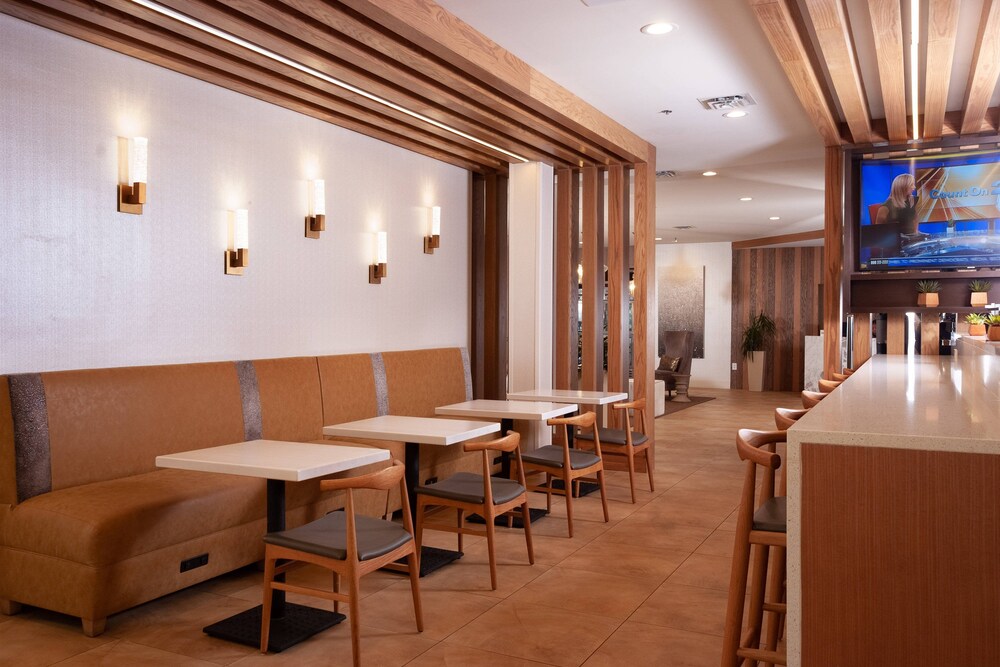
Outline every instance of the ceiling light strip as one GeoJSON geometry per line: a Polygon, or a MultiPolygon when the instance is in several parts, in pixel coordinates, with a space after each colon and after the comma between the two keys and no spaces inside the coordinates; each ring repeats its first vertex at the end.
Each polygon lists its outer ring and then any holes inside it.
{"type": "Polygon", "coordinates": [[[919,12],[920,0],[911,0],[910,25],[910,51],[911,75],[910,79],[911,95],[912,133],[913,141],[919,141],[919,111],[918,106],[919,48],[920,16],[919,12]]]}
{"type": "Polygon", "coordinates": [[[507,150],[429,117],[411,110],[312,68],[190,17],[148,0],[131,0],[136,4],[242,47],[331,84],[426,123],[503,154],[522,162],[530,162],[527,158],[507,150]]]}

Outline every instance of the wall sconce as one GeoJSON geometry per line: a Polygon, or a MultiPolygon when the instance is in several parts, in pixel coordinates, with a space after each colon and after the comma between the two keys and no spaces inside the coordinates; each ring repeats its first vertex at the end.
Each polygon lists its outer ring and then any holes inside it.
{"type": "Polygon", "coordinates": [[[431,234],[424,237],[424,250],[425,254],[433,254],[434,250],[440,247],[440,233],[441,211],[440,206],[435,206],[431,208],[431,234]]]}
{"type": "Polygon", "coordinates": [[[369,266],[369,284],[381,284],[381,280],[387,276],[387,232],[383,231],[376,232],[376,258],[375,263],[369,266]]]}
{"type": "Polygon", "coordinates": [[[325,230],[325,181],[321,179],[317,179],[309,182],[309,203],[308,214],[305,219],[305,235],[307,238],[320,239],[320,233],[325,230]]]}
{"type": "Polygon", "coordinates": [[[629,278],[628,287],[630,295],[630,298],[634,299],[635,291],[636,287],[634,277],[634,270],[630,269],[629,274],[629,278]]]}
{"type": "Polygon", "coordinates": [[[140,215],[143,213],[143,205],[146,201],[147,166],[148,162],[148,140],[144,137],[135,137],[127,140],[127,149],[125,153],[127,177],[127,182],[118,184],[118,212],[140,215]]]}
{"type": "Polygon", "coordinates": [[[248,209],[238,209],[230,212],[229,249],[225,253],[225,274],[230,275],[243,275],[244,269],[248,263],[248,209]]]}

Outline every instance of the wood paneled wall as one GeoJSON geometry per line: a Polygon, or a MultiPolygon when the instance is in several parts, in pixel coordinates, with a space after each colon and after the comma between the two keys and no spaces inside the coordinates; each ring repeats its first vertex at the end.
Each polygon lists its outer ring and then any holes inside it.
{"type": "MultiPolygon", "coordinates": [[[[742,333],[750,318],[763,309],[777,324],[777,335],[768,356],[763,385],[764,390],[783,391],[800,391],[803,387],[804,335],[818,335],[821,324],[818,299],[823,268],[823,248],[817,247],[733,249],[732,279],[733,291],[731,361],[738,363],[738,370],[732,372],[731,388],[747,388],[745,362],[739,352],[742,333]]],[[[711,303],[706,313],[711,315],[711,303]]]]}

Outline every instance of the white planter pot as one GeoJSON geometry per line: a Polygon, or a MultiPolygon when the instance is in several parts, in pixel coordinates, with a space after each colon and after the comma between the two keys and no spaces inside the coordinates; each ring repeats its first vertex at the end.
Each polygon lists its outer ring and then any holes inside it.
{"type": "Polygon", "coordinates": [[[754,351],[751,357],[745,358],[746,368],[747,366],[748,389],[752,391],[762,391],[763,377],[763,373],[766,360],[766,353],[763,351],[754,351]]]}

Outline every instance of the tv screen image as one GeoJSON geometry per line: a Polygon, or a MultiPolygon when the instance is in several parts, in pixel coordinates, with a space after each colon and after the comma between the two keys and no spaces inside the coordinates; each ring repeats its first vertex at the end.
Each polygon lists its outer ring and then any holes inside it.
{"type": "Polygon", "coordinates": [[[858,270],[901,270],[1000,267],[1000,153],[985,153],[862,160],[860,167],[860,209],[857,213],[859,243],[858,270]]]}

